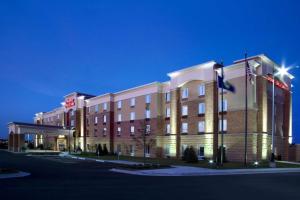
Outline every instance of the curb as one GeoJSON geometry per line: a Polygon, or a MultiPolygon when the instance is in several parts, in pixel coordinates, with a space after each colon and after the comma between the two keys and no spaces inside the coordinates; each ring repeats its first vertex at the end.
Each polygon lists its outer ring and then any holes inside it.
{"type": "Polygon", "coordinates": [[[196,172],[188,173],[164,172],[158,172],[142,170],[134,171],[118,169],[113,168],[109,171],[120,173],[143,176],[217,176],[236,175],[242,175],[261,174],[271,174],[290,173],[300,173],[300,169],[298,168],[284,168],[273,170],[268,170],[264,169],[257,171],[258,170],[252,171],[248,170],[240,171],[242,170],[234,171],[214,171],[196,172]],[[153,172],[155,173],[150,173],[153,172]]]}
{"type": "Polygon", "coordinates": [[[25,177],[30,175],[30,173],[20,171],[17,173],[12,173],[4,174],[0,174],[0,179],[16,178],[18,178],[25,177]]]}

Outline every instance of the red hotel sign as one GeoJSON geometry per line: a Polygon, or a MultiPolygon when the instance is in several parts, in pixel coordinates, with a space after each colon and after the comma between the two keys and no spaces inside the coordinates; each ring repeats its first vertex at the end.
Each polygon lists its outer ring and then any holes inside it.
{"type": "Polygon", "coordinates": [[[67,98],[65,102],[65,108],[67,108],[67,109],[72,107],[75,106],[75,99],[73,98],[67,98]]]}
{"type": "Polygon", "coordinates": [[[278,80],[274,80],[273,77],[269,76],[264,77],[270,82],[273,83],[273,81],[275,85],[280,88],[285,90],[289,91],[289,87],[287,86],[288,85],[278,80]]]}

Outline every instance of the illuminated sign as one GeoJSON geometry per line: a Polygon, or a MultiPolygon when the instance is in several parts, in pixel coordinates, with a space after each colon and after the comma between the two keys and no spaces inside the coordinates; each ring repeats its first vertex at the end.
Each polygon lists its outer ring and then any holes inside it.
{"type": "Polygon", "coordinates": [[[288,85],[278,80],[274,80],[273,77],[269,76],[264,77],[270,82],[273,83],[273,81],[275,85],[280,88],[285,90],[289,91],[289,89],[288,85]]]}
{"type": "Polygon", "coordinates": [[[67,109],[72,107],[75,106],[75,99],[73,98],[67,98],[65,102],[65,108],[67,109]]]}

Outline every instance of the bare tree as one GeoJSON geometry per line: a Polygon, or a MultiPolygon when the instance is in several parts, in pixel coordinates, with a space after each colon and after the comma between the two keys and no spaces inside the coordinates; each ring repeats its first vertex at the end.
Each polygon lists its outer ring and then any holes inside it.
{"type": "Polygon", "coordinates": [[[146,120],[145,120],[141,122],[140,123],[140,127],[138,130],[138,135],[135,134],[131,139],[135,141],[135,145],[138,146],[142,146],[143,150],[143,162],[145,165],[146,159],[146,153],[147,147],[151,148],[154,144],[155,145],[156,140],[152,138],[151,137],[152,134],[150,125],[148,124],[146,120]]]}

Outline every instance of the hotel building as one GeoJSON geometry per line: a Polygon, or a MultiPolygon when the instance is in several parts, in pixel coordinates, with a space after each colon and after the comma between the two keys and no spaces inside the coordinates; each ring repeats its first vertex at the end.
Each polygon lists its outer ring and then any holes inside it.
{"type": "MultiPolygon", "coordinates": [[[[205,63],[182,69],[168,74],[169,80],[165,82],[155,82],[115,93],[110,93],[97,96],[76,92],[66,95],[60,106],[52,111],[37,113],[34,119],[37,129],[33,130],[35,125],[13,122],[9,124],[10,151],[18,151],[23,144],[25,135],[34,133],[35,145],[43,144],[45,148],[60,150],[69,149],[73,150],[79,147],[84,151],[95,152],[97,144],[105,145],[110,152],[119,152],[123,155],[142,156],[145,150],[148,157],[175,157],[180,158],[185,148],[193,145],[199,157],[214,158],[221,143],[220,125],[221,116],[220,102],[221,90],[217,88],[215,62],[211,61],[205,63]],[[60,132],[51,131],[47,134],[48,127],[56,127],[60,132]],[[145,136],[145,148],[143,141],[145,136]],[[17,132],[18,136],[14,136],[17,132]]],[[[288,74],[283,77],[273,78],[272,74],[279,66],[265,55],[259,55],[248,58],[249,67],[255,74],[247,88],[248,103],[247,156],[249,161],[264,160],[269,159],[272,147],[271,142],[272,134],[272,86],[274,80],[275,88],[275,125],[274,148],[275,154],[285,160],[289,159],[289,146],[292,142],[292,102],[291,83],[292,75],[288,74]]],[[[224,90],[223,110],[224,122],[224,145],[226,149],[226,158],[231,161],[240,161],[244,160],[245,131],[245,60],[239,60],[224,68],[225,79],[235,87],[235,93],[224,90]]]]}

